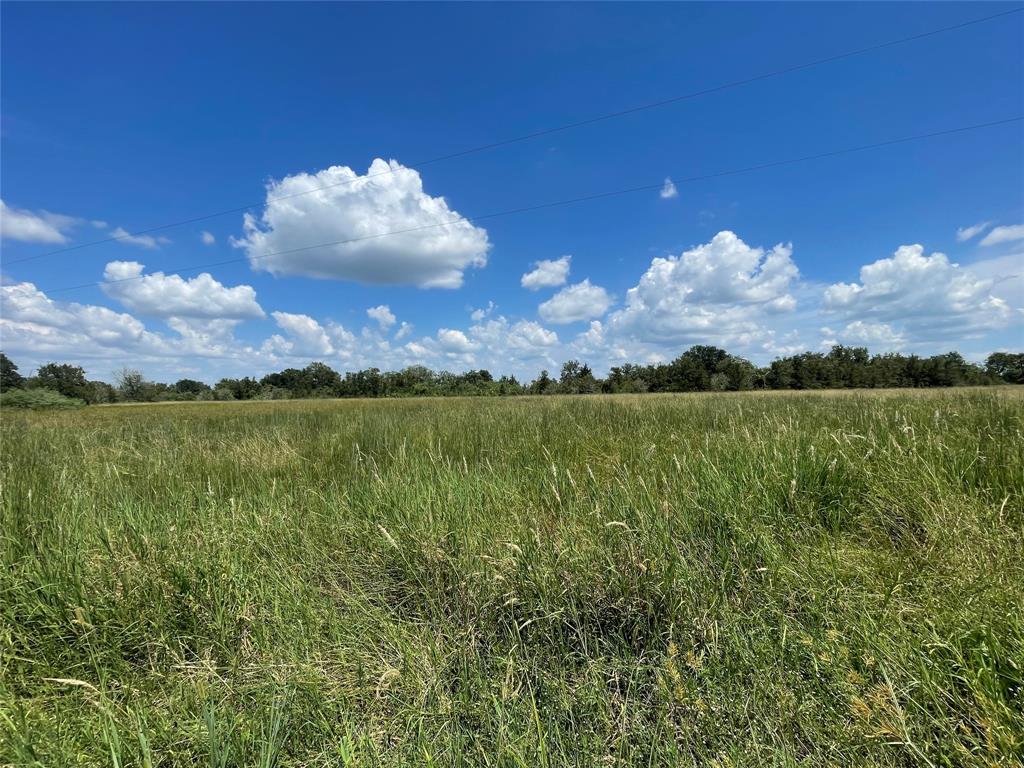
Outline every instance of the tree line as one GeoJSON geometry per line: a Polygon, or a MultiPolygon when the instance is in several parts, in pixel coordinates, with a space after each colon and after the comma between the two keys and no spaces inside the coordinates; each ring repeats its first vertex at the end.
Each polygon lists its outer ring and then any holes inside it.
{"type": "Polygon", "coordinates": [[[185,377],[171,384],[149,381],[138,370],[126,368],[115,374],[114,384],[88,379],[80,366],[47,362],[33,376],[23,377],[11,359],[0,352],[0,392],[14,390],[44,390],[88,403],[371,397],[456,396],[727,391],[762,389],[811,390],[815,389],[941,387],[1001,384],[1024,384],[1024,353],[992,353],[982,366],[967,361],[956,351],[930,357],[892,353],[869,355],[867,348],[836,345],[827,353],[807,352],[777,359],[763,368],[714,346],[696,345],[669,362],[646,365],[626,364],[611,368],[606,378],[598,378],[587,364],[572,359],[564,363],[557,378],[544,370],[528,384],[508,375],[496,379],[485,369],[454,373],[414,365],[395,372],[373,368],[341,374],[324,363],[315,361],[303,368],[289,368],[258,378],[223,378],[213,385],[185,377]]]}

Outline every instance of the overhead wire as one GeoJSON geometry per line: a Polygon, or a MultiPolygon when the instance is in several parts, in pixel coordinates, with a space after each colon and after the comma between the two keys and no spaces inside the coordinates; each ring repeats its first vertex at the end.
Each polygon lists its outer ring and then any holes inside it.
{"type": "MultiPolygon", "coordinates": [[[[1016,7],[988,15],[851,50],[702,89],[571,122],[506,139],[485,143],[403,166],[415,170],[437,163],[539,138],[712,94],[872,52],[904,44],[991,21],[1024,11],[1024,7],[1016,7]]],[[[362,176],[289,194],[266,198],[258,202],[250,203],[88,242],[73,245],[7,261],[8,266],[108,243],[115,242],[250,210],[265,205],[319,192],[365,180],[392,174],[398,169],[392,167],[387,170],[362,176]]]]}
{"type": "MultiPolygon", "coordinates": [[[[396,235],[439,228],[461,223],[474,223],[496,218],[543,210],[639,192],[663,188],[664,180],[651,184],[646,184],[520,207],[473,216],[458,216],[445,221],[420,226],[388,231],[339,240],[318,243],[256,255],[184,266],[167,270],[178,274],[247,261],[251,263],[276,256],[292,254],[320,248],[334,247],[396,235]]],[[[912,142],[996,127],[1024,120],[1024,115],[1015,117],[918,134],[796,157],[776,160],[743,167],[679,178],[673,181],[678,185],[692,183],[872,150],[912,142]]],[[[94,282],[47,290],[43,293],[51,294],[145,279],[146,274],[94,282]]]]}

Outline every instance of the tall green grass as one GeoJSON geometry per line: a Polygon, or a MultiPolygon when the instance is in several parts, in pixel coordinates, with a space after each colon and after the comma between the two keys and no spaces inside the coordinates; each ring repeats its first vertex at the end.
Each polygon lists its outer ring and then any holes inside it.
{"type": "Polygon", "coordinates": [[[75,413],[3,413],[0,530],[0,764],[52,766],[727,766],[1018,766],[1024,757],[1024,399],[1019,389],[919,393],[775,394],[209,404],[92,408],[75,413]]]}

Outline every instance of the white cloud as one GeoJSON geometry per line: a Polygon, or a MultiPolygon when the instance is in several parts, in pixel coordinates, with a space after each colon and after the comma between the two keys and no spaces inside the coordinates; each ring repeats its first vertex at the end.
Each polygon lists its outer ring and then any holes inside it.
{"type": "Polygon", "coordinates": [[[396,323],[396,316],[390,310],[389,305],[380,305],[375,307],[369,308],[366,312],[369,317],[377,322],[382,330],[386,331],[396,323]]]}
{"type": "Polygon", "coordinates": [[[258,349],[237,341],[233,331],[243,320],[229,317],[165,317],[173,335],[149,331],[139,319],[101,306],[54,302],[29,282],[0,286],[0,335],[5,353],[17,356],[17,362],[25,367],[53,360],[83,364],[92,375],[108,379],[111,371],[123,365],[142,368],[147,374],[171,381],[184,374],[203,375],[209,382],[222,375],[256,375],[288,365],[305,364],[311,359],[328,359],[344,371],[372,365],[385,366],[402,358],[393,354],[384,340],[375,345],[357,337],[337,323],[321,323],[306,315],[277,312],[272,314],[282,333],[271,335],[258,349]],[[359,357],[363,349],[374,358],[359,357]]]}
{"type": "Polygon", "coordinates": [[[550,323],[563,324],[592,319],[604,315],[612,303],[612,298],[603,287],[592,285],[588,278],[581,282],[564,288],[539,306],[538,310],[541,318],[550,323]]]}
{"type": "Polygon", "coordinates": [[[211,233],[207,231],[203,231],[200,236],[201,242],[205,245],[211,245],[215,244],[216,240],[215,236],[211,233]]]}
{"type": "Polygon", "coordinates": [[[897,332],[888,323],[879,323],[857,320],[847,324],[842,330],[834,331],[829,328],[822,328],[821,333],[830,338],[826,341],[825,346],[831,346],[836,343],[867,345],[873,351],[897,349],[906,344],[906,337],[897,332]]]}
{"type": "Polygon", "coordinates": [[[382,284],[411,284],[425,288],[459,288],[466,269],[484,267],[490,246],[486,231],[459,217],[444,198],[425,194],[419,173],[396,162],[375,159],[364,177],[345,166],[334,166],[315,174],[299,173],[268,185],[267,204],[259,221],[248,213],[244,220],[245,237],[232,243],[246,250],[252,268],[278,274],[382,284]]]}
{"type": "Polygon", "coordinates": [[[0,199],[0,238],[39,243],[61,244],[67,242],[68,237],[65,231],[79,223],[79,219],[42,210],[36,212],[9,207],[0,199]]]}
{"type": "Polygon", "coordinates": [[[412,333],[414,326],[407,322],[403,321],[394,335],[395,341],[399,341],[407,337],[412,333]]]}
{"type": "Polygon", "coordinates": [[[557,333],[544,327],[537,322],[522,320],[511,322],[504,315],[472,325],[467,334],[473,341],[479,343],[489,365],[502,370],[517,368],[521,361],[530,360],[549,355],[555,351],[559,344],[559,339],[557,333]]]}
{"type": "Polygon", "coordinates": [[[95,375],[108,379],[112,370],[121,366],[143,367],[150,376],[155,368],[163,371],[164,379],[172,381],[186,371],[196,372],[196,358],[204,358],[205,364],[220,367],[226,364],[235,366],[234,373],[252,374],[255,367],[265,367],[266,361],[254,349],[238,342],[232,334],[241,319],[201,317],[166,317],[167,324],[177,335],[168,335],[147,330],[141,321],[129,314],[115,311],[103,306],[53,301],[30,283],[17,283],[0,287],[0,332],[5,352],[18,355],[20,363],[36,365],[53,360],[83,364],[95,375]]]}
{"type": "Polygon", "coordinates": [[[581,357],[596,364],[612,360],[621,361],[630,360],[634,362],[640,360],[641,354],[635,354],[631,356],[631,352],[639,352],[635,347],[627,348],[619,344],[614,343],[608,337],[606,326],[600,320],[591,320],[588,330],[577,335],[571,346],[573,357],[581,357]]]}
{"type": "Polygon", "coordinates": [[[288,334],[288,340],[276,334],[264,344],[264,349],[271,353],[293,356],[327,356],[332,354],[335,350],[328,332],[318,321],[307,315],[275,311],[271,313],[278,326],[288,334]]]}
{"type": "Polygon", "coordinates": [[[416,342],[408,342],[403,348],[408,354],[412,355],[413,359],[419,364],[424,364],[431,354],[430,350],[425,344],[416,342]]]}
{"type": "Polygon", "coordinates": [[[989,246],[1024,239],[1024,224],[1019,225],[1013,225],[999,226],[994,228],[981,240],[980,245],[985,246],[989,246]]]}
{"type": "Polygon", "coordinates": [[[570,269],[571,255],[566,255],[554,260],[541,260],[534,263],[534,269],[521,276],[521,286],[530,290],[536,290],[546,287],[554,287],[564,284],[567,280],[570,269]]]}
{"type": "Polygon", "coordinates": [[[659,193],[660,199],[670,199],[678,197],[678,191],[676,186],[670,177],[666,177],[662,188],[659,193]]]}
{"type": "Polygon", "coordinates": [[[828,286],[823,295],[824,311],[865,323],[902,323],[899,333],[914,341],[950,340],[976,335],[983,330],[1005,326],[1012,314],[1008,302],[992,294],[993,281],[950,261],[942,252],[926,256],[922,245],[904,245],[897,249],[892,257],[878,260],[860,268],[860,283],[839,283],[828,286]]]}
{"type": "Polygon", "coordinates": [[[364,326],[350,331],[336,323],[306,314],[271,312],[276,329],[252,346],[234,337],[244,319],[263,316],[251,286],[224,286],[208,274],[187,280],[177,275],[149,274],[135,261],[113,262],[107,265],[106,279],[131,278],[105,288],[133,314],[102,307],[53,301],[28,282],[3,285],[0,327],[4,350],[24,366],[54,360],[90,365],[102,378],[125,363],[167,381],[185,375],[213,380],[222,376],[256,375],[321,359],[342,372],[374,367],[393,371],[414,363],[440,370],[483,368],[528,379],[571,358],[586,360],[600,375],[611,365],[672,359],[692,343],[712,343],[759,362],[830,343],[865,345],[873,352],[893,349],[928,354],[953,348],[977,355],[1001,345],[1010,347],[1024,317],[1024,257],[1009,253],[961,267],[937,253],[927,257],[920,246],[904,246],[893,256],[862,267],[858,281],[824,286],[800,280],[788,244],[766,249],[750,247],[729,231],[676,257],[653,259],[619,309],[598,320],[612,301],[605,290],[587,280],[565,287],[541,305],[539,322],[498,315],[493,303],[467,310],[473,321],[466,327],[443,327],[419,337],[409,323],[399,323],[387,304],[369,308],[364,326]],[[561,340],[552,323],[588,321],[583,330],[561,340]],[[168,327],[160,332],[145,328],[142,317],[162,317],[168,327]]]}
{"type": "Polygon", "coordinates": [[[625,308],[611,314],[609,324],[616,337],[625,337],[646,342],[679,344],[686,343],[746,343],[763,332],[764,315],[791,312],[797,304],[789,289],[800,273],[791,258],[792,246],[780,244],[768,251],[748,246],[731,231],[719,232],[709,243],[694,247],[677,257],[655,258],[636,286],[627,291],[625,308]]]}
{"type": "Polygon", "coordinates": [[[117,312],[101,306],[54,302],[30,282],[0,286],[0,326],[6,350],[25,350],[35,355],[60,354],[72,354],[78,356],[94,356],[106,349],[139,349],[150,353],[158,351],[161,346],[157,337],[146,332],[143,324],[131,315],[117,312]]]}
{"type": "Polygon", "coordinates": [[[1024,252],[1015,252],[993,258],[978,260],[963,268],[980,279],[992,281],[991,291],[992,295],[1006,302],[1019,313],[1024,311],[1024,265],[1024,252]]]}
{"type": "Polygon", "coordinates": [[[971,226],[958,228],[956,234],[956,238],[958,242],[965,242],[973,238],[990,227],[992,222],[986,221],[971,226]]]}
{"type": "Polygon", "coordinates": [[[161,246],[171,242],[167,237],[156,237],[146,234],[138,235],[134,235],[130,233],[122,227],[117,227],[110,232],[110,238],[114,239],[119,242],[131,245],[135,245],[143,248],[153,250],[157,249],[161,246]]]}
{"type": "Polygon", "coordinates": [[[180,335],[181,353],[220,357],[229,357],[238,349],[238,343],[233,334],[234,330],[241,321],[237,319],[219,319],[172,317],[167,319],[168,325],[180,335]]]}
{"type": "Polygon", "coordinates": [[[480,344],[470,340],[463,331],[443,328],[437,332],[437,339],[441,349],[446,352],[461,353],[471,352],[479,349],[480,344]]]}
{"type": "Polygon", "coordinates": [[[543,349],[553,347],[559,343],[557,333],[548,329],[533,321],[518,321],[510,327],[507,338],[508,346],[521,352],[539,352],[543,349]]]}
{"type": "Polygon", "coordinates": [[[119,347],[137,342],[143,339],[145,331],[143,324],[129,314],[116,312],[106,307],[73,303],[56,303],[31,283],[24,282],[0,287],[3,321],[8,324],[4,326],[5,330],[43,328],[60,331],[67,335],[69,345],[73,350],[75,338],[84,338],[98,345],[119,347]]]}
{"type": "Polygon", "coordinates": [[[168,244],[171,242],[169,238],[163,237],[155,237],[147,234],[137,235],[132,234],[121,227],[117,227],[110,231],[110,237],[124,244],[133,245],[152,250],[156,250],[162,245],[168,244]]]}
{"type": "Polygon", "coordinates": [[[487,307],[473,309],[470,314],[471,318],[474,322],[479,322],[490,316],[492,314],[496,307],[493,301],[488,301],[487,307]]]}
{"type": "Polygon", "coordinates": [[[75,317],[70,311],[59,309],[57,305],[33,284],[29,282],[0,285],[0,294],[3,300],[3,317],[8,320],[34,323],[59,327],[70,325],[75,317]]]}
{"type": "Polygon", "coordinates": [[[102,287],[105,293],[134,312],[155,317],[230,319],[262,318],[265,314],[257,302],[255,290],[251,286],[243,285],[228,288],[207,273],[185,280],[179,275],[159,272],[143,275],[144,265],[133,261],[114,261],[106,265],[102,287]]]}
{"type": "MultiPolygon", "coordinates": [[[[356,336],[339,323],[333,322],[328,322],[326,328],[327,332],[335,346],[335,350],[344,356],[349,355],[357,342],[356,336]]],[[[386,348],[386,342],[384,342],[384,348],[386,348]]]]}

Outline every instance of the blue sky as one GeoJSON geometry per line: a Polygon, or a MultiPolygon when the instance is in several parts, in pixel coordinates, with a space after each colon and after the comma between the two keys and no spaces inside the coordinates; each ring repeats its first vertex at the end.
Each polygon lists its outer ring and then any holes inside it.
{"type": "Polygon", "coordinates": [[[1024,12],[658,108],[417,168],[424,160],[1012,9],[1012,4],[385,4],[2,4],[2,348],[27,371],[47,360],[75,361],[101,379],[127,363],[161,379],[262,373],[319,359],[342,370],[422,364],[456,370],[479,366],[530,377],[573,356],[602,371],[617,362],[670,359],[693,343],[714,343],[762,363],[780,354],[842,342],[925,354],[957,348],[971,357],[1024,346],[1024,129],[1021,122],[870,151],[674,186],[676,195],[650,191],[271,257],[269,253],[692,176],[1024,115],[1024,12]],[[47,252],[252,203],[248,226],[242,212],[38,258],[47,252]],[[58,289],[105,280],[122,282],[70,291],[58,289]],[[178,268],[237,259],[202,271],[178,268]]]}

